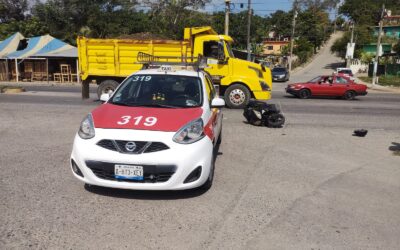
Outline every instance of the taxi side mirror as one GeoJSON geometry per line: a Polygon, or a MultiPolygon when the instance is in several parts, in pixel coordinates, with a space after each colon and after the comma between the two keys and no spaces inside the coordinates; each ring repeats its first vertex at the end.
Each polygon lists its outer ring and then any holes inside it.
{"type": "Polygon", "coordinates": [[[100,97],[100,101],[103,102],[107,102],[109,100],[110,96],[110,94],[108,93],[103,93],[100,97]]]}
{"type": "Polygon", "coordinates": [[[224,99],[223,99],[219,97],[215,97],[212,101],[211,104],[211,108],[221,108],[225,106],[225,102],[224,99]]]}

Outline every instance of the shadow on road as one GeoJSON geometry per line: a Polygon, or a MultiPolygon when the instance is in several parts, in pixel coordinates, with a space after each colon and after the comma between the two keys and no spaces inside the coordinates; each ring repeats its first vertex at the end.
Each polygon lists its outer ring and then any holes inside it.
{"type": "MultiPolygon", "coordinates": [[[[152,191],[136,190],[116,189],[96,186],[85,184],[84,187],[89,192],[104,196],[119,198],[129,199],[148,200],[172,200],[193,198],[202,195],[208,191],[207,189],[197,188],[189,190],[169,191],[152,191]]],[[[221,152],[219,152],[220,145],[218,143],[214,150],[214,156],[213,160],[214,164],[218,156],[224,154],[221,152]]]]}
{"type": "Polygon", "coordinates": [[[325,99],[332,100],[336,100],[345,102],[360,101],[363,99],[361,98],[359,98],[355,97],[355,98],[350,100],[346,100],[342,97],[338,96],[313,96],[306,99],[302,99],[298,97],[291,95],[281,95],[284,97],[290,99],[298,99],[303,101],[312,100],[327,100],[325,99]]]}
{"type": "Polygon", "coordinates": [[[130,199],[147,200],[169,200],[184,199],[196,197],[204,194],[207,190],[196,189],[192,190],[172,191],[149,191],[133,190],[115,189],[96,186],[90,186],[85,184],[85,189],[90,192],[93,193],[104,196],[108,196],[118,198],[130,199]]]}
{"type": "Polygon", "coordinates": [[[400,143],[392,142],[392,143],[391,147],[390,145],[388,149],[393,152],[394,155],[399,156],[400,156],[400,143]]]}

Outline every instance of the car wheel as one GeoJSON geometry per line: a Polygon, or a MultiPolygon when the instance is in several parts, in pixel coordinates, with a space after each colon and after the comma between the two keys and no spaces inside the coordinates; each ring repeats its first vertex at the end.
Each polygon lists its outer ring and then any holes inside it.
{"type": "Polygon", "coordinates": [[[310,90],[306,89],[303,89],[299,91],[298,96],[300,99],[306,99],[310,97],[311,95],[311,94],[310,90]]]}
{"type": "Polygon", "coordinates": [[[102,94],[109,93],[110,91],[114,92],[117,87],[118,87],[119,83],[113,80],[105,80],[101,82],[101,83],[98,87],[97,92],[98,98],[100,98],[102,94]]]}
{"type": "Polygon", "coordinates": [[[345,98],[343,99],[349,100],[353,100],[355,98],[356,94],[354,91],[346,91],[343,97],[345,98]]]}
{"type": "Polygon", "coordinates": [[[246,87],[240,84],[233,84],[227,88],[224,94],[224,96],[226,103],[229,108],[238,109],[244,108],[249,102],[251,97],[250,92],[246,87]]]}
{"type": "Polygon", "coordinates": [[[269,115],[268,114],[265,124],[266,126],[272,128],[279,128],[283,126],[285,122],[285,118],[282,114],[278,113],[273,113],[269,115]]]}
{"type": "Polygon", "coordinates": [[[203,185],[198,188],[205,191],[206,191],[210,189],[213,183],[214,174],[215,166],[215,151],[213,148],[213,152],[211,161],[210,172],[208,177],[206,181],[203,185]]]}

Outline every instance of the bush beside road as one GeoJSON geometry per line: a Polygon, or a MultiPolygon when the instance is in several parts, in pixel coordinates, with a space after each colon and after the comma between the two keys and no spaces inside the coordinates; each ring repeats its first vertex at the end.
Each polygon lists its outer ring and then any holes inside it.
{"type": "MultiPolygon", "coordinates": [[[[396,87],[400,87],[400,76],[380,76],[379,79],[379,85],[383,86],[396,87]]],[[[368,83],[372,83],[372,77],[362,76],[357,77],[364,82],[368,83]]]]}

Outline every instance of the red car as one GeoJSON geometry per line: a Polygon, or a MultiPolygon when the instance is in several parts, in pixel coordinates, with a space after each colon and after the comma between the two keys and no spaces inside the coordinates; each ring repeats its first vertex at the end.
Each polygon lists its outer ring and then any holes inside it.
{"type": "Polygon", "coordinates": [[[302,99],[308,98],[312,96],[325,96],[342,97],[345,99],[349,100],[353,99],[357,96],[362,96],[367,94],[367,86],[362,84],[358,84],[353,81],[348,77],[335,75],[331,75],[329,76],[319,76],[307,82],[290,84],[286,87],[286,92],[302,99]]]}

